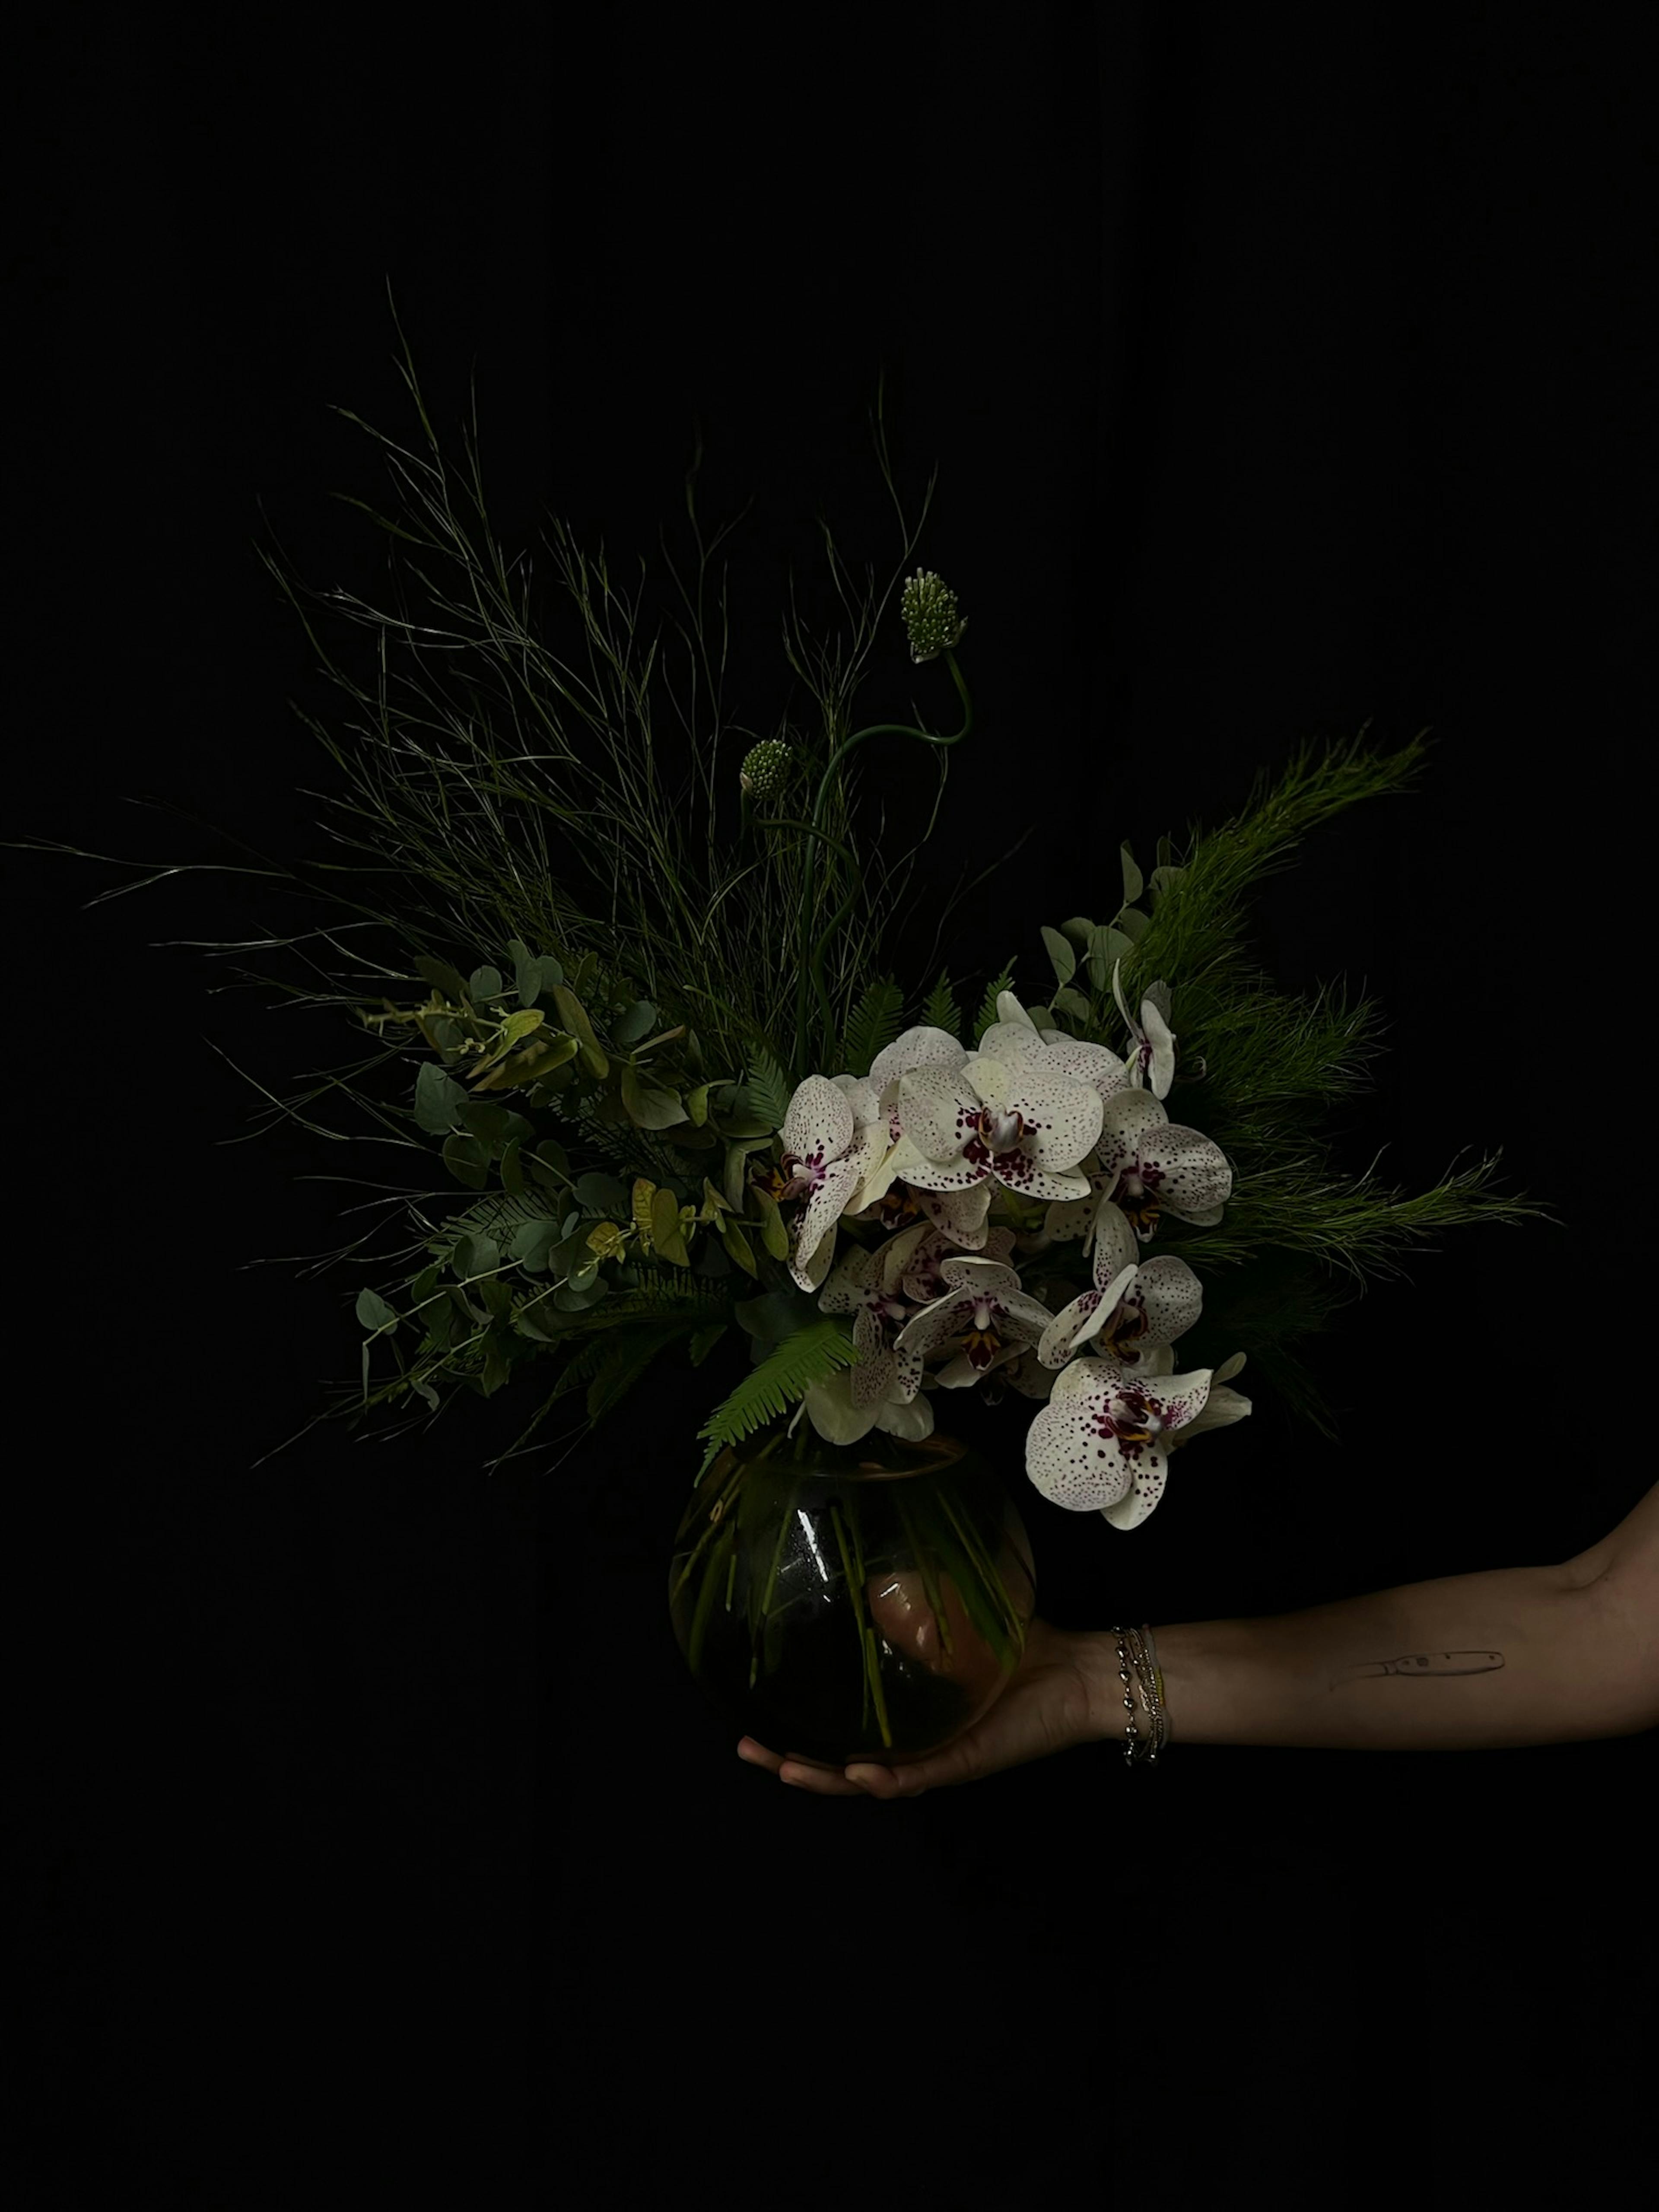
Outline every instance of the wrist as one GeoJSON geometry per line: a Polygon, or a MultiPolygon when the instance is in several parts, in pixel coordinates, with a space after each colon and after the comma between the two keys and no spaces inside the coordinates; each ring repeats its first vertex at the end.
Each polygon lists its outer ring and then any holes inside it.
{"type": "MultiPolygon", "coordinates": [[[[1085,1632],[1080,1638],[1080,1669],[1084,1675],[1091,1738],[1104,1742],[1127,1743],[1127,1729],[1133,1722],[1140,1743],[1153,1741],[1159,1725],[1147,1703],[1145,1686],[1127,1633],[1123,1637],[1124,1656],[1120,1658],[1118,1635],[1109,1630],[1085,1632]]],[[[1152,1669],[1165,1743],[1174,1741],[1175,1728],[1167,1698],[1164,1672],[1163,1632],[1146,1627],[1141,1632],[1141,1645],[1152,1669]]]]}

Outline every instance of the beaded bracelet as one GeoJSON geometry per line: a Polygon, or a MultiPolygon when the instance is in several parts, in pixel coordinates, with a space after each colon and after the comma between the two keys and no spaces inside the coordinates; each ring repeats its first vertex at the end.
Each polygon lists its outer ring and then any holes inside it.
{"type": "Polygon", "coordinates": [[[1162,1674],[1157,1664],[1155,1646],[1150,1626],[1140,1628],[1115,1626],[1110,1632],[1117,1640],[1120,1679],[1124,1686],[1123,1704],[1129,1717],[1126,1729],[1125,1764],[1155,1765],[1170,1736],[1164,1705],[1162,1674]],[[1134,1700],[1132,1686],[1138,1675],[1144,1701],[1153,1725],[1150,1738],[1142,1738],[1134,1719],[1134,1700]],[[1137,1748],[1144,1754],[1137,1762],[1137,1748]]]}

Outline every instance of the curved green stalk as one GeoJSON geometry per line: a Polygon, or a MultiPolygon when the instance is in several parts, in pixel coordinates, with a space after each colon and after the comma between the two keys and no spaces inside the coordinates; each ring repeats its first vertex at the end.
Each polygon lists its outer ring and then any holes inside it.
{"type": "MultiPolygon", "coordinates": [[[[958,743],[972,729],[972,702],[953,651],[946,646],[942,652],[963,701],[965,719],[960,730],[950,736],[935,735],[905,725],[872,725],[849,735],[830,757],[821,780],[810,828],[815,838],[829,842],[819,826],[831,777],[853,748],[870,737],[884,734],[908,735],[931,744],[947,746],[958,743]]],[[[819,936],[808,958],[799,962],[797,986],[794,1072],[799,1077],[806,1068],[807,995],[809,975],[825,1013],[827,1028],[833,1031],[833,1018],[823,978],[823,953],[831,935],[845,919],[863,886],[861,873],[854,861],[854,886],[836,917],[819,936]]],[[[808,850],[797,942],[804,941],[811,911],[816,883],[817,848],[816,841],[808,850]]],[[[832,1035],[827,1048],[833,1049],[832,1035]]]]}

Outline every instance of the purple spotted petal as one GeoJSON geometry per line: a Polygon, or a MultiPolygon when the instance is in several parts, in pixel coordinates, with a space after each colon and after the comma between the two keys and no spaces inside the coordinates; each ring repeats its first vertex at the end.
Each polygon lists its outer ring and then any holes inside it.
{"type": "Polygon", "coordinates": [[[874,1057],[867,1080],[878,1097],[902,1074],[928,1065],[954,1072],[968,1056],[959,1042],[938,1028],[921,1024],[908,1030],[874,1057]]]}
{"type": "Polygon", "coordinates": [[[787,1108],[782,1132],[785,1151],[804,1158],[821,1149],[826,1161],[845,1152],[854,1134],[854,1109],[846,1094],[827,1078],[814,1074],[805,1079],[796,1090],[787,1108]]]}
{"type": "MultiPolygon", "coordinates": [[[[905,1073],[899,1079],[897,1105],[904,1136],[928,1164],[954,1163],[960,1157],[980,1102],[962,1079],[938,1066],[926,1066],[905,1073]]],[[[915,1180],[907,1169],[906,1180],[915,1180]]]]}
{"type": "Polygon", "coordinates": [[[1197,1324],[1201,1314],[1203,1295],[1201,1283],[1188,1265],[1175,1255],[1164,1255],[1138,1267],[1127,1297],[1146,1314],[1146,1328],[1136,1340],[1139,1346],[1170,1346],[1197,1324]]]}
{"type": "Polygon", "coordinates": [[[1116,1374],[1104,1361],[1075,1361],[1063,1371],[1050,1398],[1033,1419],[1027,1433],[1026,1465],[1028,1476],[1039,1492],[1051,1502],[1069,1510],[1105,1510],[1117,1504],[1130,1488],[1131,1470],[1115,1439],[1102,1433],[1101,1419],[1110,1401],[1109,1376],[1116,1374]],[[1087,1377],[1063,1395],[1067,1380],[1088,1367],[1102,1369],[1102,1377],[1087,1377]]]}
{"type": "Polygon", "coordinates": [[[964,1074],[984,1103],[1006,1114],[1019,1113],[1027,1127],[1021,1144],[1037,1167],[1051,1174],[1071,1170],[1087,1154],[1101,1136],[1103,1106],[1098,1093],[1090,1085],[1034,1061],[1011,1062],[981,1060],[964,1074]]]}
{"type": "Polygon", "coordinates": [[[1161,1127],[1148,1127],[1139,1139],[1140,1173],[1150,1187],[1156,1189],[1162,1206],[1179,1218],[1189,1218],[1225,1202],[1232,1192],[1232,1170],[1220,1147],[1209,1138],[1184,1125],[1166,1124],[1161,1127]]]}
{"type": "Polygon", "coordinates": [[[1043,1064],[1090,1085],[1105,1102],[1130,1085],[1127,1064],[1106,1048],[1054,1030],[1042,1033],[1047,1048],[1043,1064]]]}
{"type": "Polygon", "coordinates": [[[808,1200],[797,1224],[794,1250],[789,1263],[797,1282],[804,1288],[816,1288],[808,1277],[809,1263],[817,1253],[820,1243],[838,1222],[847,1200],[860,1178],[857,1161],[844,1159],[833,1162],[808,1200]]]}

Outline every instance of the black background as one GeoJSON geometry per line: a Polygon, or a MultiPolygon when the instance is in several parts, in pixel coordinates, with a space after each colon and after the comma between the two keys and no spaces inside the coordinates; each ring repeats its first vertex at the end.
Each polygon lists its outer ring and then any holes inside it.
{"type": "MultiPolygon", "coordinates": [[[[13,662],[9,836],[74,842],[110,862],[8,850],[16,1874],[7,1887],[33,2057],[23,2100],[45,2203],[289,2204],[322,2181],[374,2203],[416,2178],[471,2205],[597,2163],[600,2203],[677,2191],[1038,2190],[1182,2204],[1251,2181],[1467,2203],[1503,2172],[1577,2186],[1620,2146],[1651,2045],[1652,1940],[1632,1807],[1652,1738],[1453,1758],[1175,1748],[1155,1776],[1082,1752],[896,1806],[805,1798],[743,1766],[679,1662],[663,1583],[711,1379],[669,1366],[588,1443],[481,1471],[530,1418],[528,1386],[386,1441],[322,1423],[252,1470],[356,1372],[359,1268],[301,1271],[368,1226],[337,1176],[382,1173],[376,1152],[301,1130],[240,1142],[264,1102],[358,1056],[344,1019],[245,988],[191,948],[328,919],[261,878],[190,872],[88,907],[157,866],[245,857],[135,795],[164,798],[284,859],[338,857],[313,794],[338,778],[286,701],[343,712],[252,548],[267,517],[303,582],[376,596],[385,540],[332,491],[392,506],[378,449],[331,403],[416,447],[386,283],[452,468],[475,371],[489,526],[510,558],[528,548],[561,651],[582,639],[535,535],[549,509],[672,610],[656,532],[690,573],[683,484],[700,424],[704,538],[756,501],[730,537],[730,719],[764,734],[805,704],[778,647],[790,564],[808,634],[838,634],[819,514],[858,591],[904,554],[870,433],[878,373],[907,525],[939,483],[915,556],[958,592],[975,711],[924,866],[942,889],[1042,826],[957,917],[952,969],[1047,989],[1036,924],[1115,906],[1118,846],[1220,821],[1305,738],[1434,739],[1423,783],[1330,824],[1258,903],[1261,953],[1287,988],[1343,978],[1389,1021],[1376,1091],[1342,1120],[1342,1163],[1414,1190],[1501,1145],[1499,1183],[1559,1220],[1461,1229],[1346,1313],[1313,1356],[1344,1429],[1337,1447],[1256,1414],[1182,1460],[1157,1516],[1131,1538],[1048,1505],[1023,1478],[1021,1405],[985,1420],[1036,1545],[1042,1613],[1065,1627],[1271,1612],[1414,1579],[1566,1558],[1605,1534],[1647,1489],[1643,1062],[1650,532],[1652,153],[1637,69],[1601,24],[1482,9],[1158,10],[842,9],[804,33],[776,13],[485,11],[437,34],[338,10],[246,20],[73,9],[10,33],[13,662]]],[[[860,709],[956,726],[948,678],[910,665],[894,613],[860,709]]],[[[920,746],[890,761],[890,837],[921,832],[935,769],[920,746]]]]}

